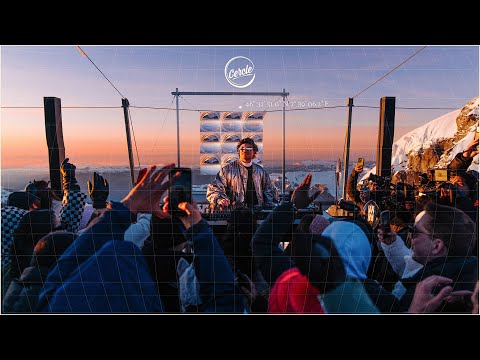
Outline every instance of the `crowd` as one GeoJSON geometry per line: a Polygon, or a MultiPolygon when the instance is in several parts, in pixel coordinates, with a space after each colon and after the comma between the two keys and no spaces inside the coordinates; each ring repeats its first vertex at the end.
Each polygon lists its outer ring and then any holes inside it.
{"type": "Polygon", "coordinates": [[[290,200],[275,207],[268,217],[258,227],[248,208],[235,210],[225,233],[217,238],[195,202],[179,204],[188,216],[171,216],[166,191],[177,179],[168,175],[174,164],[159,168],[155,166],[140,171],[136,184],[121,202],[108,201],[109,183],[96,172],[87,186],[92,205],[86,203],[87,195],[81,192],[75,176],[75,166],[67,158],[62,162],[63,198],[51,190],[46,181],[33,181],[21,192],[12,193],[2,210],[2,313],[315,313],[478,313],[478,173],[467,170],[478,151],[476,139],[453,160],[449,167],[450,178],[447,186],[426,180],[417,186],[375,177],[362,184],[356,182],[363,168],[357,166],[352,172],[347,185],[349,198],[360,207],[360,212],[341,218],[327,218],[319,214],[305,216],[298,226],[293,224],[296,210],[306,208],[315,198],[310,195],[311,175],[307,175],[301,185],[296,188],[290,200]],[[391,210],[391,225],[386,228],[368,220],[367,211],[372,201],[380,210],[391,210]]]}

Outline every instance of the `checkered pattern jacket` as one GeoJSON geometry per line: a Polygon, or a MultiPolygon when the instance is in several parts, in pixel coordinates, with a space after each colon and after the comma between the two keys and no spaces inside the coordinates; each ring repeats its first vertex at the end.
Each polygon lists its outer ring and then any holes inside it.
{"type": "Polygon", "coordinates": [[[11,261],[10,253],[10,249],[14,240],[14,233],[16,228],[23,216],[29,211],[12,206],[3,206],[1,209],[1,219],[2,223],[1,234],[1,264],[2,268],[10,265],[11,261]]]}
{"type": "Polygon", "coordinates": [[[73,232],[75,233],[79,230],[83,212],[85,207],[85,202],[87,195],[79,191],[64,191],[64,195],[62,201],[62,208],[60,211],[60,221],[63,228],[67,231],[73,232]]]}

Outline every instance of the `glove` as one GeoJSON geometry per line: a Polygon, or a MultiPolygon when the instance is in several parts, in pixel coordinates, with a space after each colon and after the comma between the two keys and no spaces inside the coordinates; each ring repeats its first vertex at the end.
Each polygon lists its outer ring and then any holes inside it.
{"type": "Polygon", "coordinates": [[[76,166],[70,163],[69,162],[69,158],[65,158],[62,163],[60,167],[60,169],[62,176],[64,191],[80,191],[80,187],[77,182],[75,175],[76,166]]]}
{"type": "Polygon", "coordinates": [[[292,242],[292,256],[298,269],[304,275],[309,279],[310,283],[320,291],[320,293],[325,293],[335,288],[346,281],[346,274],[342,259],[330,238],[314,234],[296,233],[292,242]]]}
{"type": "Polygon", "coordinates": [[[108,197],[109,193],[109,185],[106,179],[105,179],[100,175],[98,173],[94,172],[92,179],[93,181],[93,185],[89,180],[87,183],[88,191],[93,203],[93,208],[98,209],[102,209],[106,208],[106,201],[108,197]]]}

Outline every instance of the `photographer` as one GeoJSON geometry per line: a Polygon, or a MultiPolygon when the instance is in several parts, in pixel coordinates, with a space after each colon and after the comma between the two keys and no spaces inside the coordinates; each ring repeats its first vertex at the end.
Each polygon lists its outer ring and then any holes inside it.
{"type": "Polygon", "coordinates": [[[368,188],[363,188],[361,191],[357,189],[357,185],[358,175],[363,172],[363,165],[357,164],[348,179],[347,184],[347,200],[353,200],[360,208],[363,215],[363,207],[369,200],[373,200],[379,205],[385,194],[383,188],[385,185],[385,180],[383,177],[372,174],[371,173],[368,179],[368,188]]]}
{"type": "MultiPolygon", "coordinates": [[[[471,255],[471,250],[476,240],[475,225],[465,213],[455,208],[430,203],[426,205],[424,210],[416,218],[411,234],[412,248],[408,249],[400,238],[393,232],[386,234],[379,228],[378,237],[387,257],[397,274],[401,275],[401,280],[396,285],[392,293],[400,299],[400,311],[407,311],[412,301],[416,285],[431,275],[439,275],[453,280],[452,287],[454,291],[466,290],[472,291],[478,279],[478,258],[471,255]]],[[[441,312],[467,312],[461,304],[447,304],[442,304],[441,312]]]]}

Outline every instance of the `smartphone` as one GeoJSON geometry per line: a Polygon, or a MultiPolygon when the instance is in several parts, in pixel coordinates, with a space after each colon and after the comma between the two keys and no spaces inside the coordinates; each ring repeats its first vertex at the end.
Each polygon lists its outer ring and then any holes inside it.
{"type": "Polygon", "coordinates": [[[380,213],[380,226],[384,234],[385,233],[390,233],[390,212],[389,210],[385,210],[380,213]]]}
{"type": "Polygon", "coordinates": [[[359,167],[359,166],[363,167],[364,165],[364,158],[358,158],[357,165],[355,166],[359,167]]]}
{"type": "Polygon", "coordinates": [[[169,176],[171,180],[178,172],[180,175],[170,186],[168,190],[168,194],[169,200],[168,199],[169,207],[168,211],[171,215],[179,217],[187,216],[186,212],[178,208],[178,204],[183,202],[187,202],[192,203],[192,174],[190,168],[174,168],[170,170],[169,176]]]}

